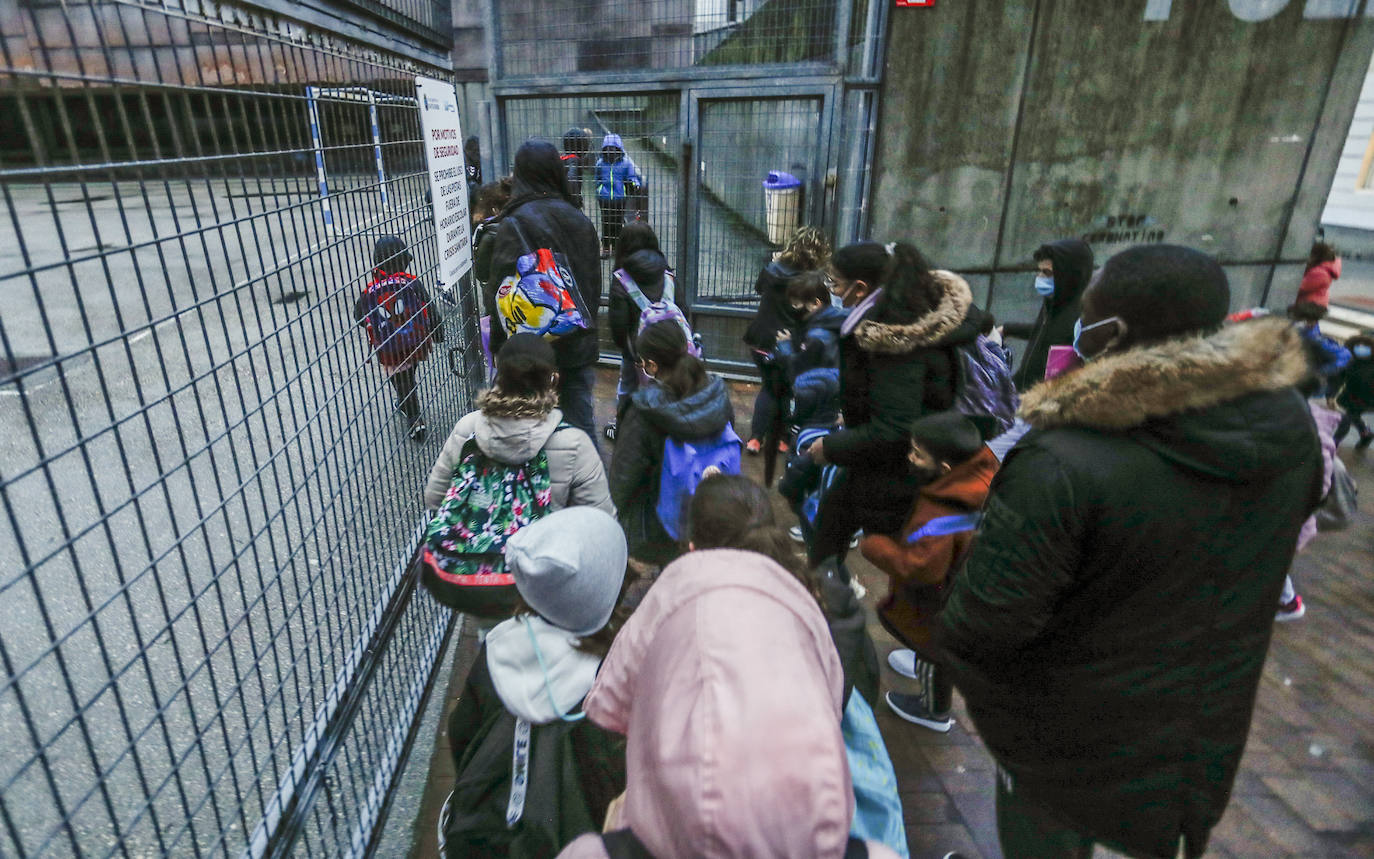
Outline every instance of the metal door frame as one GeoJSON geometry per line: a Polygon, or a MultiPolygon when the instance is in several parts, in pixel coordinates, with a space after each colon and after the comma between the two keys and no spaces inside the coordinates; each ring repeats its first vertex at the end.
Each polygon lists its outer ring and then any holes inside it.
{"type": "MultiPolygon", "coordinates": [[[[837,195],[828,178],[838,169],[834,140],[838,130],[834,124],[841,117],[835,106],[843,88],[833,76],[808,80],[795,78],[773,86],[763,86],[757,81],[685,87],[684,95],[688,110],[684,137],[694,149],[700,144],[702,102],[731,101],[765,101],[792,98],[815,98],[820,100],[817,127],[817,145],[812,151],[812,159],[808,169],[818,188],[805,202],[803,222],[821,225],[828,229],[833,227],[837,195]]],[[[683,218],[686,235],[684,258],[694,263],[679,282],[685,283],[686,310],[694,327],[698,317],[748,318],[755,314],[755,306],[733,307],[721,305],[702,305],[698,303],[698,256],[700,248],[701,202],[701,160],[696,157],[685,178],[688,190],[686,209],[691,219],[683,218]]],[[[714,360],[710,363],[734,369],[747,366],[740,362],[714,360]]]]}
{"type": "MultiPolygon", "coordinates": [[[[699,271],[696,262],[700,246],[701,209],[699,140],[701,102],[818,98],[817,145],[811,150],[809,190],[803,219],[833,232],[837,225],[838,189],[833,181],[839,168],[836,142],[841,134],[843,79],[835,73],[802,77],[792,76],[776,83],[744,77],[704,84],[696,77],[672,79],[662,76],[646,76],[632,83],[602,79],[596,83],[574,84],[543,82],[535,84],[493,84],[491,93],[494,161],[502,175],[509,172],[516,142],[510,138],[507,105],[527,99],[542,99],[676,95],[679,101],[678,118],[679,157],[677,223],[672,226],[680,255],[678,283],[685,300],[681,304],[695,328],[698,317],[741,318],[751,316],[756,308],[698,304],[699,271]]],[[[753,369],[741,361],[712,359],[712,365],[727,370],[753,369]]]]}

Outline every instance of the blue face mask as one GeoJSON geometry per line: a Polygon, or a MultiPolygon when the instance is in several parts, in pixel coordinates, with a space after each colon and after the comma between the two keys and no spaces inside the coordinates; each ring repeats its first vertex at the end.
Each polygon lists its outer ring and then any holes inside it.
{"type": "Polygon", "coordinates": [[[1353,347],[1351,351],[1354,356],[1361,359],[1369,359],[1374,352],[1370,346],[1361,344],[1353,347]]]}
{"type": "Polygon", "coordinates": [[[1035,278],[1034,287],[1037,293],[1041,296],[1047,298],[1053,296],[1055,289],[1054,281],[1052,277],[1047,277],[1040,275],[1035,278]]]}
{"type": "Polygon", "coordinates": [[[1090,361],[1093,356],[1085,355],[1080,348],[1080,343],[1081,335],[1085,332],[1112,323],[1121,323],[1120,317],[1112,316],[1087,326],[1083,326],[1081,318],[1075,321],[1074,336],[1072,344],[1073,351],[1085,362],[1090,361]]]}

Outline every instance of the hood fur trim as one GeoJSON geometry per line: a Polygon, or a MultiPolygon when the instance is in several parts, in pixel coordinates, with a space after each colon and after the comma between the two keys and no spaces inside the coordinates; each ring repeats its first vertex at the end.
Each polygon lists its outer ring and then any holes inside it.
{"type": "Polygon", "coordinates": [[[478,408],[486,417],[529,418],[542,418],[549,414],[557,404],[557,391],[546,391],[534,397],[519,397],[503,393],[497,387],[479,393],[476,402],[478,408]]]}
{"type": "Polygon", "coordinates": [[[1131,429],[1153,419],[1204,409],[1256,392],[1278,390],[1299,384],[1312,372],[1300,332],[1284,319],[1265,319],[1228,326],[1209,336],[1184,338],[1104,356],[1075,371],[1036,386],[1023,396],[1020,415],[1036,429],[1076,425],[1112,431],[1131,429]]]}
{"type": "Polygon", "coordinates": [[[884,323],[870,320],[861,322],[854,332],[858,345],[865,351],[880,354],[904,354],[921,347],[935,344],[959,327],[964,320],[972,303],[971,289],[963,278],[949,271],[937,270],[932,273],[942,289],[942,297],[936,309],[907,324],[884,323]]]}

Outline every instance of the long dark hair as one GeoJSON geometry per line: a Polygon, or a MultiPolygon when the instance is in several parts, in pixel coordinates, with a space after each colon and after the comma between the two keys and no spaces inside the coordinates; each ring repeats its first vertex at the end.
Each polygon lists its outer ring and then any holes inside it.
{"type": "Polygon", "coordinates": [[[623,226],[615,248],[613,270],[623,268],[626,260],[635,252],[647,249],[662,253],[658,237],[653,229],[647,222],[639,221],[634,221],[623,226]]]}
{"type": "Polygon", "coordinates": [[[883,292],[872,314],[873,320],[906,323],[926,315],[938,306],[943,293],[932,271],[932,266],[919,250],[910,244],[898,242],[887,246],[871,241],[861,241],[844,246],[831,257],[831,267],[834,273],[847,280],[862,280],[872,288],[883,287],[883,292]]]}
{"type": "Polygon", "coordinates": [[[793,574],[820,604],[820,587],[788,535],[778,526],[768,492],[744,476],[719,474],[707,478],[698,485],[689,508],[689,538],[695,549],[730,548],[759,553],[773,560],[793,574]]]}
{"type": "Polygon", "coordinates": [[[655,381],[675,400],[680,400],[702,389],[708,382],[705,365],[697,358],[689,354],[686,335],[679,324],[672,320],[662,320],[646,327],[638,336],[635,343],[635,354],[643,360],[652,360],[659,366],[655,381]]]}
{"type": "Polygon", "coordinates": [[[1334,261],[1337,257],[1336,249],[1329,243],[1319,241],[1314,243],[1311,247],[1307,261],[1306,268],[1310,269],[1324,262],[1334,261]]]}

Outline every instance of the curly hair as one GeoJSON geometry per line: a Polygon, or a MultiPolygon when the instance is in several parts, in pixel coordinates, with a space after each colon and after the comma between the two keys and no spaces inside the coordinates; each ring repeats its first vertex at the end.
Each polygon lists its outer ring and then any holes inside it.
{"type": "Polygon", "coordinates": [[[795,269],[802,271],[810,271],[820,269],[828,263],[831,253],[831,245],[818,227],[804,226],[798,228],[792,235],[783,249],[777,256],[778,260],[795,269]]]}

